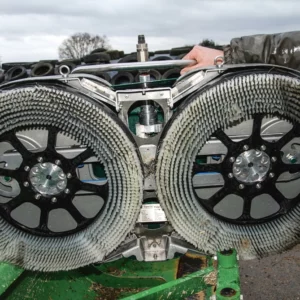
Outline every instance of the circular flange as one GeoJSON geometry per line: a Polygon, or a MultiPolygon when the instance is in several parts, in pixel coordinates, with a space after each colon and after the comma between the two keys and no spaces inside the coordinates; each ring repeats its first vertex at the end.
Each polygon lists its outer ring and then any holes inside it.
{"type": "Polygon", "coordinates": [[[270,168],[270,157],[263,151],[253,149],[245,151],[240,154],[235,161],[233,165],[233,174],[236,179],[240,182],[247,184],[251,184],[262,181],[265,179],[268,172],[270,168]]]}
{"type": "Polygon", "coordinates": [[[64,191],[67,185],[67,179],[65,174],[61,168],[55,164],[48,162],[44,163],[39,163],[33,166],[30,171],[29,175],[29,179],[32,185],[33,189],[44,196],[50,196],[57,195],[64,191]]]}

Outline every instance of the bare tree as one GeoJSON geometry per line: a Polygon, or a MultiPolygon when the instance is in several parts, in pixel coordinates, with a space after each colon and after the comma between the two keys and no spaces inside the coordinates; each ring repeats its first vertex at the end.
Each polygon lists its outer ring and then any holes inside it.
{"type": "Polygon", "coordinates": [[[97,48],[103,48],[107,50],[111,49],[108,39],[104,34],[103,36],[95,35],[93,36],[88,33],[75,33],[75,34],[64,40],[60,46],[58,50],[60,59],[77,59],[82,57],[88,54],[93,50],[97,48]]]}

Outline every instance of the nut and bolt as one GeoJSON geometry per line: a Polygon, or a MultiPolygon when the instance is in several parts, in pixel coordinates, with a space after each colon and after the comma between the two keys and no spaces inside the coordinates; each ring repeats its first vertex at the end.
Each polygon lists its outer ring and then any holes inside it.
{"type": "Polygon", "coordinates": [[[41,198],[41,194],[36,194],[35,197],[36,200],[39,200],[41,198]]]}
{"type": "Polygon", "coordinates": [[[55,197],[54,196],[51,200],[52,203],[56,203],[57,202],[57,198],[55,197]]]}
{"type": "Polygon", "coordinates": [[[272,162],[276,162],[277,160],[277,158],[276,157],[272,157],[271,160],[272,162]]]}
{"type": "Polygon", "coordinates": [[[248,145],[244,145],[243,148],[243,150],[247,151],[249,148],[249,146],[248,145]]]}
{"type": "Polygon", "coordinates": [[[261,187],[262,187],[260,183],[257,183],[256,186],[257,189],[261,189],[261,187]]]}
{"type": "Polygon", "coordinates": [[[38,157],[37,160],[37,161],[41,163],[42,161],[43,163],[43,158],[42,157],[38,157]]]}
{"type": "Polygon", "coordinates": [[[266,146],[264,145],[263,145],[259,148],[263,151],[267,150],[266,149],[266,146]]]}
{"type": "Polygon", "coordinates": [[[235,162],[235,158],[234,157],[230,157],[229,161],[232,163],[235,162]]]}
{"type": "Polygon", "coordinates": [[[68,179],[72,178],[72,174],[71,173],[67,173],[67,177],[68,179]]]}
{"type": "Polygon", "coordinates": [[[23,183],[24,187],[29,187],[29,182],[26,181],[23,183]]]}
{"type": "Polygon", "coordinates": [[[245,188],[244,184],[240,184],[239,186],[239,190],[240,188],[241,190],[245,188]]]}
{"type": "Polygon", "coordinates": [[[229,173],[228,176],[228,178],[231,178],[229,179],[233,178],[233,174],[231,173],[229,173]]]}
{"type": "Polygon", "coordinates": [[[274,173],[270,173],[269,176],[270,178],[274,178],[275,176],[275,174],[274,173]]]}
{"type": "Polygon", "coordinates": [[[55,164],[57,165],[61,165],[61,161],[59,160],[55,160],[55,164]]]}
{"type": "Polygon", "coordinates": [[[24,170],[28,172],[30,169],[30,167],[29,166],[25,166],[24,169],[24,170]]]}
{"type": "Polygon", "coordinates": [[[70,192],[70,190],[68,188],[64,190],[65,195],[66,194],[69,194],[70,192]]]}

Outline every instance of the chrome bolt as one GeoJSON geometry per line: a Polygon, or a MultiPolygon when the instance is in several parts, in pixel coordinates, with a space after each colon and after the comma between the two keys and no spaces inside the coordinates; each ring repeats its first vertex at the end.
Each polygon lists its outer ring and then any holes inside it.
{"type": "Polygon", "coordinates": [[[65,179],[66,176],[62,171],[59,175],[59,176],[61,179],[65,179]]]}
{"type": "Polygon", "coordinates": [[[25,166],[24,169],[24,170],[28,172],[30,169],[30,167],[29,166],[25,166]]]}
{"type": "Polygon", "coordinates": [[[58,165],[62,164],[61,163],[61,161],[59,160],[55,160],[55,164],[58,165]]]}
{"type": "Polygon", "coordinates": [[[26,181],[23,183],[24,187],[29,187],[29,183],[26,181]]]}
{"type": "Polygon", "coordinates": [[[272,157],[271,160],[272,162],[276,162],[277,160],[277,158],[276,157],[272,157]]]}
{"type": "Polygon", "coordinates": [[[244,184],[240,184],[239,186],[239,190],[240,188],[241,190],[245,188],[244,184]]]}
{"type": "Polygon", "coordinates": [[[36,200],[39,200],[41,198],[41,194],[36,194],[35,197],[36,200]]]}
{"type": "Polygon", "coordinates": [[[275,176],[275,174],[274,173],[270,173],[269,176],[270,178],[274,178],[275,176]]]}
{"type": "Polygon", "coordinates": [[[57,187],[60,189],[63,189],[65,184],[63,181],[61,181],[57,183],[57,187]]]}
{"type": "Polygon", "coordinates": [[[237,157],[236,162],[236,164],[241,164],[242,162],[242,158],[241,157],[237,157]]]}
{"type": "Polygon", "coordinates": [[[57,198],[55,197],[54,196],[51,200],[52,203],[56,203],[57,202],[57,198]]]}
{"type": "Polygon", "coordinates": [[[70,192],[70,190],[68,189],[66,189],[64,190],[65,194],[69,194],[70,192]]]}
{"type": "Polygon", "coordinates": [[[37,160],[37,161],[41,163],[42,161],[43,163],[43,158],[42,157],[38,157],[37,160]]]}
{"type": "Polygon", "coordinates": [[[71,173],[67,173],[67,177],[68,179],[72,178],[72,174],[71,173]]]}
{"type": "Polygon", "coordinates": [[[229,173],[228,176],[230,179],[233,178],[233,174],[231,173],[229,173]]]}
{"type": "Polygon", "coordinates": [[[248,145],[244,145],[243,148],[243,150],[247,151],[249,148],[249,146],[248,145]]]}
{"type": "Polygon", "coordinates": [[[229,161],[232,163],[235,162],[235,158],[234,157],[230,157],[229,161]]]}
{"type": "Polygon", "coordinates": [[[266,146],[264,145],[263,145],[259,148],[263,151],[267,150],[266,149],[266,146]]]}
{"type": "Polygon", "coordinates": [[[257,189],[261,189],[261,187],[262,187],[260,183],[257,183],[256,186],[257,189]]]}
{"type": "Polygon", "coordinates": [[[258,150],[255,151],[256,157],[260,157],[262,154],[262,152],[258,150]]]}

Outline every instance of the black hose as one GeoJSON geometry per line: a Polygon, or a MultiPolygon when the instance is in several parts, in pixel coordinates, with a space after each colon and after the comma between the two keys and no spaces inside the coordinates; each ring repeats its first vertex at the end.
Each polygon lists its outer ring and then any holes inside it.
{"type": "Polygon", "coordinates": [[[165,72],[162,76],[162,79],[172,79],[176,78],[176,79],[180,77],[180,75],[181,69],[177,68],[172,68],[174,69],[170,69],[165,72]]]}

